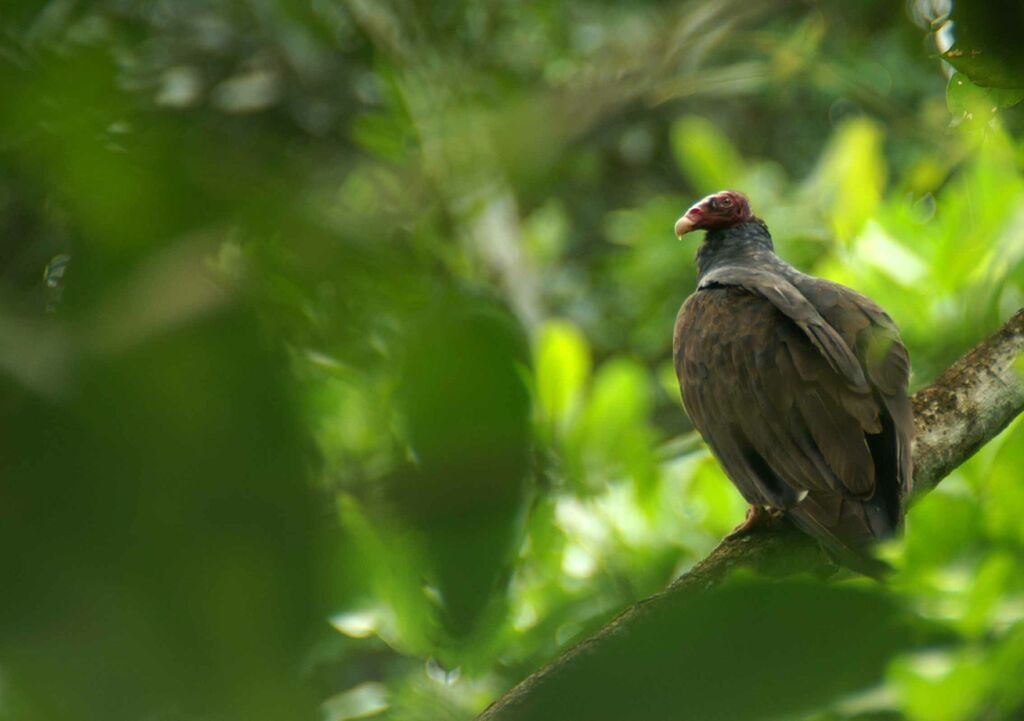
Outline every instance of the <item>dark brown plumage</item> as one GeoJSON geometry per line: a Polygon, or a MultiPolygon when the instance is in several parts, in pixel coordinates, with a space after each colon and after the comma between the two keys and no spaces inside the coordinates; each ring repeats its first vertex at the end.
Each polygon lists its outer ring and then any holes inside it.
{"type": "Polygon", "coordinates": [[[674,334],[674,361],[686,411],[732,481],[751,505],[777,508],[849,566],[869,568],[866,546],[897,533],[903,521],[903,502],[911,490],[913,417],[907,391],[909,360],[895,324],[877,304],[849,288],[799,272],[776,256],[767,226],[751,214],[746,197],[725,190],[697,202],[676,224],[677,235],[703,227],[709,231],[698,253],[698,288],[680,307],[674,334]]]}

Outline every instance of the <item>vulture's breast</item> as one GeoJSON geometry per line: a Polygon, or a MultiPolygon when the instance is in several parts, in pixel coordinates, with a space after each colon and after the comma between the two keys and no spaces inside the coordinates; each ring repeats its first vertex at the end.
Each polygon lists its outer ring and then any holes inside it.
{"type": "Polygon", "coordinates": [[[739,354],[744,354],[757,366],[764,368],[774,363],[774,357],[785,337],[792,336],[790,320],[763,298],[736,287],[713,287],[695,292],[683,304],[678,314],[674,332],[673,353],[676,372],[682,387],[697,382],[705,382],[714,377],[728,385],[731,379],[720,377],[747,364],[745,357],[743,364],[737,364],[739,354]]]}

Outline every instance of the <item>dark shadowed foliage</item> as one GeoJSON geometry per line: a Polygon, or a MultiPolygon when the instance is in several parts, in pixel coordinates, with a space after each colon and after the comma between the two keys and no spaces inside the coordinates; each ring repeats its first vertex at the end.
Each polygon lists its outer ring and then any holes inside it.
{"type": "Polygon", "coordinates": [[[767,583],[746,579],[708,593],[673,599],[654,598],[646,602],[640,622],[628,634],[614,636],[603,654],[587,656],[569,672],[552,675],[522,704],[513,703],[508,716],[526,721],[639,718],[657,720],[684,718],[741,720],[783,717],[812,709],[850,692],[878,682],[886,659],[925,637],[910,616],[882,593],[868,589],[832,587],[809,581],[767,583]]]}

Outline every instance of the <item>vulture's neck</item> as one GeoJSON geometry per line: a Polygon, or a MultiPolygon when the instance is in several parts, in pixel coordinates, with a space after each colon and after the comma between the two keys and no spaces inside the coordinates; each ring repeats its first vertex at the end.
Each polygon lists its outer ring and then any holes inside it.
{"type": "Polygon", "coordinates": [[[729,228],[707,232],[704,242],[697,252],[696,259],[698,270],[698,283],[706,274],[715,269],[727,265],[738,265],[761,268],[777,268],[781,270],[790,266],[775,255],[772,239],[766,225],[759,219],[755,219],[729,228]]]}

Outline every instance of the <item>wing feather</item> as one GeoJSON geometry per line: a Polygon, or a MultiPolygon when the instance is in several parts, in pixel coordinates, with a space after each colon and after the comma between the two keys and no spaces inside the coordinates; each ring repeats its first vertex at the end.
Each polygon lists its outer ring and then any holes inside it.
{"type": "Polygon", "coordinates": [[[879,435],[878,443],[892,459],[896,468],[897,480],[903,496],[909,497],[912,491],[913,473],[911,453],[914,429],[912,408],[908,394],[910,367],[909,357],[896,325],[887,313],[871,300],[856,291],[826,280],[803,275],[796,280],[796,287],[819,311],[855,352],[875,395],[881,399],[882,414],[890,420],[870,431],[879,435]]]}
{"type": "Polygon", "coordinates": [[[832,368],[854,388],[861,392],[867,392],[869,388],[863,370],[856,356],[840,335],[821,315],[815,306],[786,278],[776,273],[735,266],[726,266],[707,273],[699,288],[712,288],[716,286],[729,286],[742,288],[750,293],[761,296],[797,325],[827,361],[832,368]]]}

